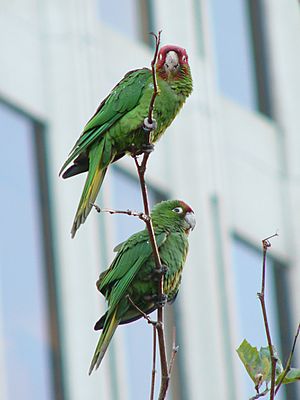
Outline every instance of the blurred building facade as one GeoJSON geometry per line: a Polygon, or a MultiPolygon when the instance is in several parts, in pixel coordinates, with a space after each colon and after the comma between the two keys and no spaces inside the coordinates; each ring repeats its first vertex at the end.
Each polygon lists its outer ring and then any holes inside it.
{"type": "MultiPolygon", "coordinates": [[[[0,103],[1,149],[0,318],[0,399],[17,399],[75,400],[96,399],[148,399],[151,367],[151,328],[143,321],[119,328],[100,369],[89,378],[87,371],[98,337],[92,326],[106,307],[94,285],[99,273],[109,265],[115,245],[144,225],[133,218],[92,213],[73,241],[70,237],[70,228],[83,186],[84,176],[64,181],[58,177],[58,171],[86,122],[104,97],[128,70],[150,65],[153,52],[148,32],[162,29],[162,44],[177,44],[187,49],[194,80],[194,91],[179,116],[156,147],[148,163],[147,179],[152,204],[166,198],[181,198],[194,207],[198,225],[190,237],[190,249],[180,293],[174,307],[166,307],[168,337],[172,337],[172,325],[176,325],[177,343],[180,347],[172,379],[169,400],[212,399],[241,400],[255,394],[235,351],[245,337],[254,346],[266,346],[260,306],[255,294],[260,290],[261,240],[279,230],[280,237],[273,239],[268,262],[267,299],[274,342],[284,362],[287,358],[300,313],[300,156],[300,17],[298,1],[189,0],[183,1],[51,0],[3,0],[0,6],[0,103]]],[[[120,160],[106,178],[98,203],[106,207],[142,209],[135,169],[131,158],[120,160]]],[[[294,384],[281,394],[281,400],[299,399],[299,384],[294,384]]],[[[299,351],[294,364],[300,364],[299,351]]]]}

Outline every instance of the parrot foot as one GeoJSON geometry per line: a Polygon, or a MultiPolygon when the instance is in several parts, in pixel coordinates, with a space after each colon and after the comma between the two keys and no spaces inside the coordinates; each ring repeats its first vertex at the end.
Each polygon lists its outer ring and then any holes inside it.
{"type": "Polygon", "coordinates": [[[163,307],[167,304],[168,298],[166,294],[161,294],[163,295],[157,295],[155,301],[156,299],[156,305],[157,303],[158,307],[163,307]]]}
{"type": "Polygon", "coordinates": [[[153,271],[153,279],[158,281],[159,280],[161,279],[161,276],[164,276],[168,270],[168,266],[163,264],[162,264],[160,269],[156,268],[153,271]]]}
{"type": "Polygon", "coordinates": [[[152,119],[152,124],[149,120],[147,116],[144,120],[143,125],[143,130],[147,133],[148,133],[157,129],[157,123],[155,119],[152,119]]]}
{"type": "Polygon", "coordinates": [[[150,153],[154,151],[154,145],[150,143],[148,144],[143,144],[142,147],[142,152],[145,153],[150,153]]]}
{"type": "Polygon", "coordinates": [[[145,296],[145,300],[149,301],[153,301],[158,307],[163,307],[167,304],[168,298],[169,297],[165,294],[160,295],[156,294],[155,295],[145,296]]]}

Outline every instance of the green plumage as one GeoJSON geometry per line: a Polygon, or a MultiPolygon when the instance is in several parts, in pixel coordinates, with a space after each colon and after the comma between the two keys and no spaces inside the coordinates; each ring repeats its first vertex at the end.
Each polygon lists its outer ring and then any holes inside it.
{"type": "MultiPolygon", "coordinates": [[[[148,114],[149,106],[153,92],[153,82],[151,70],[144,68],[129,72],[102,102],[94,115],[86,125],[81,135],[75,144],[68,158],[62,167],[60,173],[64,172],[62,177],[66,178],[88,170],[88,174],[72,228],[71,233],[73,237],[81,224],[85,222],[102,184],[108,166],[125,155],[134,151],[141,152],[146,140],[146,136],[143,127],[143,123],[148,114]],[[65,169],[72,161],[73,163],[66,171],[65,169]]],[[[152,134],[151,141],[156,142],[173,120],[192,90],[192,81],[186,55],[185,50],[175,46],[165,46],[160,51],[156,72],[159,94],[156,99],[153,116],[157,123],[157,128],[152,134]],[[174,59],[174,52],[177,64],[173,67],[171,53],[174,59]]]]}
{"type": "MultiPolygon", "coordinates": [[[[148,231],[146,229],[133,235],[126,241],[116,247],[117,254],[110,267],[100,275],[97,285],[99,291],[104,295],[108,302],[108,310],[95,325],[95,329],[103,329],[92,360],[89,373],[99,366],[117,326],[141,318],[141,315],[128,299],[128,296],[144,312],[148,314],[157,308],[157,302],[155,298],[158,293],[158,281],[155,271],[155,264],[149,239],[148,231]]],[[[162,263],[168,268],[164,278],[164,293],[167,297],[168,302],[174,301],[179,289],[181,278],[182,269],[185,262],[188,250],[188,232],[195,226],[195,222],[192,209],[183,202],[176,200],[170,200],[158,204],[153,210],[151,214],[156,240],[162,263]]]]}

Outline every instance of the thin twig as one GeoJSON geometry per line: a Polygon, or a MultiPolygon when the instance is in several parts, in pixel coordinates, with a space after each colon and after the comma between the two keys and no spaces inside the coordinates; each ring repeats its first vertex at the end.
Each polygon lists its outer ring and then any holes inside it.
{"type": "MultiPolygon", "coordinates": [[[[160,355],[161,369],[161,385],[160,389],[159,400],[164,400],[167,392],[169,381],[169,377],[165,340],[163,324],[163,308],[158,306],[157,313],[157,322],[156,326],[158,338],[160,355]]],[[[146,169],[146,163],[139,164],[137,159],[134,155],[133,159],[134,158],[138,173],[139,177],[143,201],[144,205],[145,215],[149,215],[149,205],[146,185],[145,181],[144,176],[146,169]]],[[[156,242],[153,228],[151,218],[145,222],[148,231],[149,237],[153,252],[156,268],[160,271],[162,269],[161,262],[156,242]]],[[[161,297],[163,294],[163,274],[158,283],[158,293],[161,297]]],[[[146,153],[143,158],[147,160],[149,155],[146,153]]]]}
{"type": "Polygon", "coordinates": [[[266,265],[266,258],[267,250],[270,246],[271,248],[271,244],[268,240],[274,237],[279,235],[278,234],[276,231],[276,233],[262,240],[263,250],[263,262],[262,279],[262,283],[261,292],[264,296],[265,287],[265,283],[266,265]]]}
{"type": "Polygon", "coordinates": [[[255,389],[257,393],[258,394],[259,394],[259,390],[263,382],[263,374],[261,373],[259,373],[255,375],[255,380],[256,384],[255,385],[255,389]]]}
{"type": "Polygon", "coordinates": [[[173,334],[172,347],[172,351],[169,364],[169,374],[170,376],[174,365],[176,355],[178,351],[179,347],[180,346],[176,346],[176,329],[174,325],[173,330],[173,334]]]}
{"type": "Polygon", "coordinates": [[[150,400],[154,400],[155,383],[156,371],[156,356],[157,338],[156,336],[157,334],[155,325],[153,325],[153,346],[152,365],[151,383],[150,400]]]}
{"type": "Polygon", "coordinates": [[[249,400],[256,400],[260,398],[261,397],[265,396],[270,390],[269,388],[266,388],[263,392],[259,393],[256,395],[250,398],[249,400]]]}
{"type": "Polygon", "coordinates": [[[155,68],[157,59],[160,42],[161,33],[162,31],[160,30],[157,36],[154,32],[149,33],[154,36],[156,44],[155,49],[155,51],[153,59],[151,63],[152,76],[154,88],[153,94],[150,102],[148,116],[148,120],[151,125],[153,121],[153,111],[155,99],[158,93],[158,90],[157,81],[155,68]]]}
{"type": "Polygon", "coordinates": [[[300,324],[299,322],[298,326],[294,339],[291,351],[285,368],[282,376],[279,382],[276,387],[275,393],[275,397],[284,380],[291,368],[291,363],[294,353],[297,340],[299,335],[300,329],[300,324]]]}
{"type": "Polygon", "coordinates": [[[153,351],[152,366],[151,385],[150,396],[150,400],[154,400],[155,379],[156,369],[156,326],[157,322],[156,321],[152,321],[150,317],[139,308],[131,298],[128,294],[127,297],[129,301],[136,310],[142,315],[144,319],[146,319],[149,324],[152,324],[153,328],[153,351]]]}
{"type": "MultiPolygon", "coordinates": [[[[156,242],[152,223],[150,215],[150,211],[148,197],[147,189],[144,177],[146,170],[146,165],[149,155],[148,153],[145,153],[143,158],[142,164],[139,164],[136,156],[133,157],[136,165],[139,177],[140,184],[142,195],[143,202],[144,206],[144,213],[146,217],[144,221],[148,230],[151,246],[152,246],[155,263],[157,269],[161,270],[161,262],[156,242]],[[146,163],[143,162],[146,158],[146,163]]],[[[163,285],[162,290],[160,294],[164,293],[163,292],[163,285]]]]}
{"type": "Polygon", "coordinates": [[[131,216],[137,217],[143,221],[145,222],[145,221],[149,219],[149,216],[145,215],[143,212],[139,212],[128,209],[126,210],[119,210],[104,208],[100,208],[97,204],[91,203],[91,204],[95,209],[98,213],[105,212],[111,214],[123,214],[131,216]]]}
{"type": "Polygon", "coordinates": [[[153,328],[153,353],[152,364],[151,385],[150,396],[150,400],[154,400],[155,381],[156,369],[156,326],[157,322],[156,321],[152,321],[150,317],[139,308],[131,298],[128,294],[127,297],[129,301],[136,310],[142,315],[144,319],[146,319],[149,324],[152,324],[153,328]]]}
{"type": "Polygon", "coordinates": [[[131,298],[128,294],[127,297],[129,301],[132,305],[144,318],[145,319],[146,319],[148,323],[153,325],[154,327],[157,323],[157,322],[152,320],[144,311],[139,308],[131,298]]]}
{"type": "Polygon", "coordinates": [[[270,354],[271,364],[271,383],[270,396],[270,400],[274,400],[275,394],[275,378],[276,366],[277,360],[274,355],[274,351],[271,336],[267,315],[266,307],[265,302],[265,287],[266,265],[266,257],[268,248],[271,247],[271,243],[268,240],[274,237],[279,235],[276,233],[262,240],[263,252],[262,278],[261,292],[257,294],[260,301],[262,310],[265,328],[270,354]]]}

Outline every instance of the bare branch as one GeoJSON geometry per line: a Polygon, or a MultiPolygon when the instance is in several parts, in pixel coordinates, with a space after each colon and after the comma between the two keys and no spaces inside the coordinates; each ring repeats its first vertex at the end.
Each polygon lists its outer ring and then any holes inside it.
{"type": "MultiPolygon", "coordinates": [[[[157,315],[157,322],[156,326],[158,337],[160,353],[161,369],[161,387],[159,396],[159,400],[164,400],[167,392],[169,381],[168,362],[167,364],[166,350],[165,339],[163,325],[163,308],[158,306],[157,315]]],[[[139,164],[136,156],[133,157],[136,165],[139,177],[142,195],[144,206],[145,215],[149,217],[149,205],[146,185],[144,177],[146,169],[146,166],[149,155],[148,153],[145,153],[141,164],[139,164]]],[[[153,252],[153,256],[155,261],[156,268],[161,271],[162,267],[157,245],[156,242],[153,228],[151,218],[145,222],[149,235],[149,237],[153,252]]],[[[158,293],[161,297],[163,294],[163,275],[161,275],[161,278],[158,283],[158,293]]]]}
{"type": "Polygon", "coordinates": [[[150,398],[150,400],[154,400],[155,383],[156,371],[156,358],[157,338],[156,326],[154,324],[153,327],[153,345],[152,364],[151,385],[150,398]]]}
{"type": "Polygon", "coordinates": [[[173,334],[172,347],[172,351],[169,364],[169,374],[170,376],[174,365],[176,355],[179,349],[179,346],[176,346],[176,329],[174,325],[173,330],[173,334]]]}
{"type": "MultiPolygon", "coordinates": [[[[263,242],[269,242],[269,239],[279,236],[278,229],[275,233],[268,237],[264,239],[263,238],[263,242]]],[[[271,244],[269,243],[268,247],[271,247],[271,244]]]]}
{"type": "Polygon", "coordinates": [[[154,36],[156,45],[155,47],[155,51],[153,59],[151,63],[152,75],[153,82],[154,88],[153,94],[150,102],[148,116],[148,120],[151,125],[153,121],[153,112],[155,99],[158,94],[158,89],[155,69],[158,53],[160,42],[161,32],[163,31],[159,30],[158,35],[152,32],[150,34],[154,36]]]}
{"type": "Polygon", "coordinates": [[[128,294],[127,296],[126,296],[131,304],[144,318],[145,319],[146,319],[148,323],[154,325],[154,326],[158,323],[155,321],[151,320],[151,318],[138,307],[134,302],[128,294]]]}
{"type": "Polygon", "coordinates": [[[268,240],[278,235],[277,231],[275,234],[268,237],[262,240],[263,254],[262,277],[262,281],[261,292],[257,294],[260,301],[262,310],[265,328],[270,354],[271,364],[271,383],[270,396],[270,400],[274,400],[275,394],[275,376],[277,359],[274,355],[274,351],[271,336],[268,320],[265,302],[265,287],[266,265],[266,261],[267,251],[270,246],[271,248],[271,244],[268,240]]]}
{"type": "MultiPolygon", "coordinates": [[[[144,221],[148,230],[151,246],[152,246],[155,263],[157,269],[161,270],[161,262],[156,242],[153,228],[152,223],[150,216],[150,210],[149,206],[147,189],[144,177],[146,170],[146,166],[149,155],[150,154],[146,153],[143,158],[142,164],[139,164],[136,156],[133,157],[136,165],[139,177],[142,196],[144,207],[144,213],[146,217],[144,221]],[[144,164],[144,159],[146,161],[144,164]]],[[[161,290],[161,295],[163,292],[161,290]]]]}
{"type": "Polygon", "coordinates": [[[152,364],[151,385],[150,396],[150,400],[154,400],[155,381],[156,369],[156,326],[157,322],[156,321],[152,321],[150,317],[140,309],[130,297],[128,294],[127,297],[129,301],[136,310],[142,315],[144,319],[146,319],[149,324],[152,324],[153,328],[153,349],[152,364]]]}
{"type": "Polygon", "coordinates": [[[291,363],[294,353],[297,340],[299,335],[300,329],[300,324],[299,322],[298,326],[294,339],[291,351],[285,368],[282,376],[278,384],[277,385],[275,392],[275,397],[284,380],[291,368],[291,363]]]}
{"type": "Polygon", "coordinates": [[[130,297],[128,294],[127,297],[129,301],[136,310],[142,315],[144,319],[146,319],[149,324],[152,324],[153,328],[153,349],[152,364],[151,385],[150,396],[150,400],[154,400],[155,381],[156,371],[156,326],[157,322],[156,321],[152,321],[150,317],[140,309],[130,297]]]}
{"type": "Polygon", "coordinates": [[[256,400],[260,398],[261,397],[265,396],[270,390],[269,388],[266,388],[263,392],[259,393],[256,395],[250,398],[249,400],[256,400]]]}
{"type": "Polygon", "coordinates": [[[255,375],[255,383],[256,381],[255,387],[257,394],[259,394],[259,390],[263,382],[263,374],[261,373],[259,373],[255,375]]]}
{"type": "Polygon", "coordinates": [[[105,212],[111,214],[123,214],[131,216],[137,217],[143,221],[146,222],[146,220],[150,219],[150,217],[146,215],[142,212],[139,212],[128,209],[129,210],[117,210],[105,208],[101,208],[97,205],[93,203],[90,204],[95,208],[95,209],[98,213],[105,212]]]}

